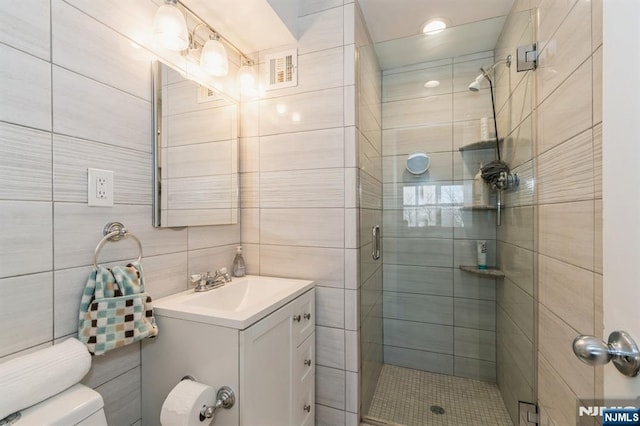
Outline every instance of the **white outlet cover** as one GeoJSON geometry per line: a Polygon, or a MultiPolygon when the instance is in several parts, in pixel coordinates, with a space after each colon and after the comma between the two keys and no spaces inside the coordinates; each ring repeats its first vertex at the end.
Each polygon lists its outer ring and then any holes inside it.
{"type": "Polygon", "coordinates": [[[113,206],[114,202],[113,188],[114,178],[114,171],[90,168],[88,170],[88,206],[95,206],[108,207],[113,206]]]}

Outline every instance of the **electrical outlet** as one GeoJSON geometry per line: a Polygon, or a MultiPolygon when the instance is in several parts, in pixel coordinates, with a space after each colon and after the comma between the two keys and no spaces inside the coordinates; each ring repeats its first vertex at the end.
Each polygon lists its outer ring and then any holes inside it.
{"type": "Polygon", "coordinates": [[[88,206],[113,206],[113,187],[114,175],[113,171],[88,168],[88,206]]]}

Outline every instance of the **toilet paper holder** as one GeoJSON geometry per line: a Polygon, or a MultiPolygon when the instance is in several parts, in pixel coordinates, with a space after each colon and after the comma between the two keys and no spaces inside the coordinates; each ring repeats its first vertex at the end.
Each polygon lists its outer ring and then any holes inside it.
{"type": "MultiPolygon", "coordinates": [[[[235,393],[229,386],[222,386],[217,391],[215,404],[210,406],[204,405],[201,410],[199,420],[203,421],[206,419],[213,419],[216,413],[220,408],[229,409],[235,404],[235,393]]],[[[198,381],[193,376],[187,375],[182,378],[181,381],[187,380],[198,381]]]]}

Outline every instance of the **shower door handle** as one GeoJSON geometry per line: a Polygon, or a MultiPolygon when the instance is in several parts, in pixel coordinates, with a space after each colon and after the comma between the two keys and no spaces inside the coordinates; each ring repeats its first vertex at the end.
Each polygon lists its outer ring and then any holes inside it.
{"type": "Polygon", "coordinates": [[[640,350],[635,342],[628,333],[621,331],[614,331],[610,335],[606,343],[594,336],[582,335],[576,337],[573,342],[573,348],[574,354],[583,362],[591,366],[607,364],[610,360],[623,376],[636,377],[640,371],[640,350]]]}
{"type": "Polygon", "coordinates": [[[372,229],[372,256],[373,260],[376,260],[380,259],[380,227],[379,225],[375,225],[372,229]]]}

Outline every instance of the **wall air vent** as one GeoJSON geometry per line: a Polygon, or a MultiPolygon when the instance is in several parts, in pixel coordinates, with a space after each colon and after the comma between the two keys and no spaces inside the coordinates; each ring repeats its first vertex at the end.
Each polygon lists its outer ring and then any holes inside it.
{"type": "Polygon", "coordinates": [[[199,85],[197,95],[197,102],[202,103],[209,102],[221,99],[219,95],[213,90],[203,85],[199,85]]]}
{"type": "Polygon", "coordinates": [[[265,55],[265,67],[267,74],[266,83],[266,90],[270,90],[289,87],[297,86],[298,77],[297,74],[298,69],[297,66],[297,49],[293,49],[288,51],[280,52],[273,54],[265,55]]]}

